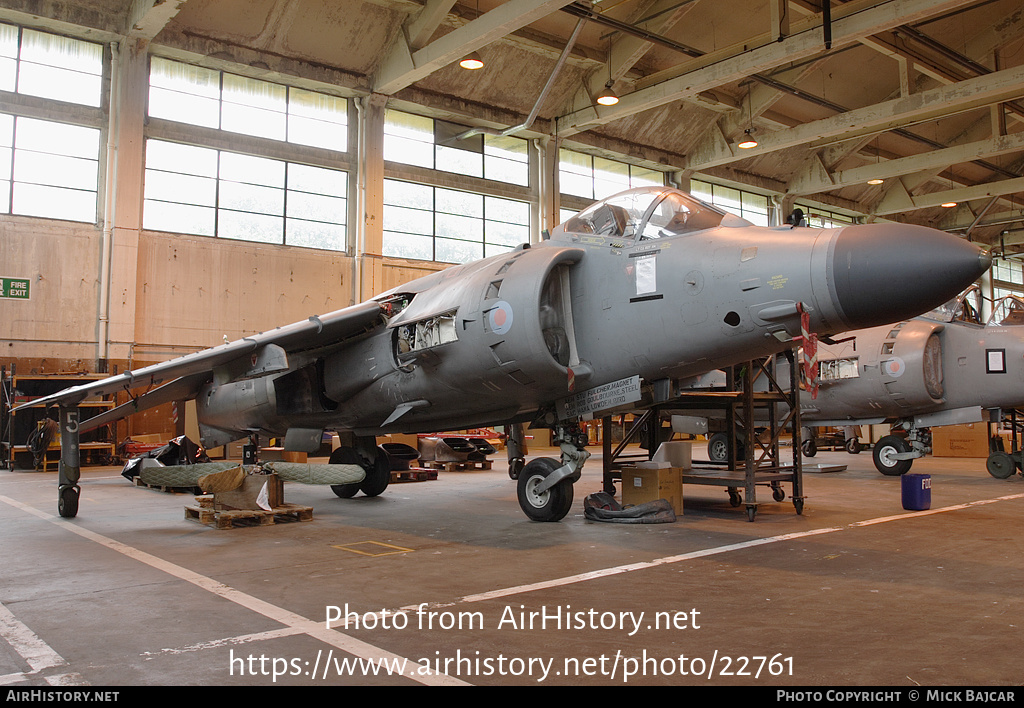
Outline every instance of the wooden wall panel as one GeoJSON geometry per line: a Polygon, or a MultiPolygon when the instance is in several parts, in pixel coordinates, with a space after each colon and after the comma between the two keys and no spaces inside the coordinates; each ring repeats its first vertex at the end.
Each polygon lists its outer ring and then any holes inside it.
{"type": "Polygon", "coordinates": [[[352,301],[352,259],[341,253],[333,254],[322,251],[190,236],[145,232],[140,242],[137,289],[136,343],[140,346],[203,347],[221,344],[225,335],[231,340],[348,306],[352,301]]]}

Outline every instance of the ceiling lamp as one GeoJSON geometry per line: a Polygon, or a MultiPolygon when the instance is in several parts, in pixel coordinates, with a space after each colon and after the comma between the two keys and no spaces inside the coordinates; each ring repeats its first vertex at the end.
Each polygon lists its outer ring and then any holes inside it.
{"type": "Polygon", "coordinates": [[[738,143],[738,147],[742,149],[750,149],[757,147],[758,143],[753,136],[754,130],[752,123],[752,106],[750,88],[748,84],[747,100],[748,106],[748,128],[744,130],[744,138],[738,143]]]}
{"type": "Polygon", "coordinates": [[[957,202],[953,201],[949,201],[941,204],[940,206],[944,208],[952,208],[957,206],[957,202]]]}
{"type": "Polygon", "coordinates": [[[606,84],[603,91],[601,93],[596,99],[597,103],[603,106],[614,106],[619,102],[619,98],[612,90],[612,81],[610,80],[606,84]]]}
{"type": "Polygon", "coordinates": [[[879,185],[884,183],[884,180],[879,178],[874,178],[867,181],[867,184],[872,185],[879,185]]]}
{"type": "Polygon", "coordinates": [[[474,52],[464,57],[458,64],[463,68],[469,70],[475,70],[483,67],[484,63],[478,52],[474,52]]]}

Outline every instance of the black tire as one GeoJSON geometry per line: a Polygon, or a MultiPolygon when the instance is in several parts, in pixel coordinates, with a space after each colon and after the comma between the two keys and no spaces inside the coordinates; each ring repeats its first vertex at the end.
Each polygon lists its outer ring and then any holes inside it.
{"type": "Polygon", "coordinates": [[[366,469],[367,475],[359,487],[365,496],[378,496],[386,490],[390,482],[391,476],[391,466],[387,453],[382,449],[378,447],[377,454],[371,469],[366,469]]]}
{"type": "Polygon", "coordinates": [[[911,448],[907,442],[902,438],[890,435],[884,437],[875,444],[873,452],[874,465],[879,472],[887,476],[901,476],[911,469],[912,459],[898,460],[892,459],[893,454],[909,452],[911,448]]]}
{"type": "Polygon", "coordinates": [[[344,485],[331,485],[331,489],[338,497],[347,499],[355,496],[359,490],[359,484],[346,484],[344,485]]]}
{"type": "Polygon", "coordinates": [[[1016,473],[1016,466],[1011,455],[1001,451],[991,452],[986,461],[986,468],[990,475],[998,479],[1007,479],[1016,473]]]}
{"type": "Polygon", "coordinates": [[[845,448],[848,453],[855,455],[860,453],[863,448],[858,438],[851,438],[845,441],[845,448]]]}
{"type": "Polygon", "coordinates": [[[331,485],[331,489],[340,498],[350,498],[360,491],[367,496],[377,496],[384,492],[390,483],[390,463],[386,452],[378,447],[376,457],[373,463],[368,464],[354,448],[342,447],[334,451],[329,460],[329,464],[353,464],[361,466],[367,474],[362,482],[342,485],[331,485]]]}
{"type": "Polygon", "coordinates": [[[772,488],[772,495],[773,499],[777,502],[781,502],[785,500],[785,490],[781,488],[772,488]]]}
{"type": "Polygon", "coordinates": [[[723,433],[716,433],[709,437],[707,451],[711,462],[728,462],[728,451],[729,439],[727,434],[723,433]]]}
{"type": "Polygon", "coordinates": [[[804,457],[814,457],[817,451],[816,442],[812,437],[801,441],[801,451],[804,457]]]}
{"type": "Polygon", "coordinates": [[[517,494],[520,505],[525,514],[532,520],[542,522],[553,522],[563,519],[571,508],[573,500],[573,485],[571,481],[565,480],[542,492],[538,493],[532,490],[562,465],[560,462],[552,458],[538,458],[526,464],[519,476],[517,487],[517,494]]]}
{"type": "Polygon", "coordinates": [[[73,518],[77,516],[79,505],[80,487],[76,486],[67,486],[59,489],[58,508],[59,515],[64,518],[73,518]]]}
{"type": "Polygon", "coordinates": [[[525,460],[522,458],[515,458],[509,461],[508,473],[511,480],[518,480],[525,465],[525,460]]]}

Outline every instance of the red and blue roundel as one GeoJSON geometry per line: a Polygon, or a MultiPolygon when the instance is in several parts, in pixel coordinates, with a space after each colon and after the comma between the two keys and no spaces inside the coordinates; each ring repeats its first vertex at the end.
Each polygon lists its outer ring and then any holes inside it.
{"type": "Polygon", "coordinates": [[[905,361],[899,357],[893,357],[882,362],[882,369],[883,373],[895,378],[902,376],[906,369],[905,361]]]}
{"type": "Polygon", "coordinates": [[[488,320],[489,326],[492,332],[498,334],[504,334],[509,331],[513,323],[513,311],[511,306],[506,301],[499,301],[488,313],[488,320]]]}

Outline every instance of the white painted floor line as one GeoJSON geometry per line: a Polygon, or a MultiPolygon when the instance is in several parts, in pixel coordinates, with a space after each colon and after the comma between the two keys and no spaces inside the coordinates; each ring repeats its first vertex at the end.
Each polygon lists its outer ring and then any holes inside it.
{"type": "Polygon", "coordinates": [[[0,501],[47,521],[66,531],[73,533],[142,563],[192,584],[224,599],[306,634],[356,657],[377,661],[386,661],[391,665],[404,660],[408,667],[404,675],[413,681],[431,685],[466,685],[463,681],[444,675],[420,675],[416,670],[422,665],[326,627],[323,621],[314,621],[237,590],[193,571],[74,524],[0,494],[0,501]]]}
{"type": "MultiPolygon", "coordinates": [[[[923,511],[919,511],[856,522],[841,526],[823,528],[757,539],[636,563],[608,568],[570,576],[464,596],[453,601],[429,606],[434,609],[501,598],[637,571],[769,544],[792,540],[884,523],[949,512],[1004,501],[1024,498],[1022,493],[923,511]]],[[[417,610],[419,605],[398,608],[392,612],[408,612],[417,610]]]]}
{"type": "Polygon", "coordinates": [[[175,655],[188,653],[227,646],[233,646],[256,642],[292,636],[303,633],[303,630],[295,627],[286,627],[281,629],[217,639],[176,648],[167,648],[154,652],[142,652],[141,657],[154,657],[160,655],[175,655]]]}
{"type": "MultiPolygon", "coordinates": [[[[26,662],[30,668],[30,672],[10,674],[0,676],[0,685],[9,685],[28,680],[49,669],[67,666],[66,661],[23,623],[14,616],[7,607],[0,603],[0,638],[4,639],[26,662]]],[[[84,679],[76,673],[65,673],[58,675],[44,678],[50,685],[85,685],[84,679]]]]}
{"type": "MultiPolygon", "coordinates": [[[[0,501],[101,545],[187,582],[284,625],[289,629],[220,640],[179,650],[164,650],[178,652],[302,633],[357,657],[375,660],[403,660],[399,656],[326,627],[324,623],[311,620],[220,583],[200,574],[41,511],[0,494],[0,501]]],[[[908,519],[950,512],[993,503],[1024,498],[1022,493],[929,510],[876,518],[843,525],[768,537],[584,573],[465,596],[448,603],[427,604],[430,608],[485,601],[658,567],[760,546],[908,519]]],[[[0,633],[33,666],[33,662],[50,668],[67,663],[0,605],[0,633]]],[[[405,676],[417,682],[444,685],[465,685],[462,681],[445,675],[421,676],[414,672],[419,663],[408,661],[412,667],[405,676]]],[[[403,607],[387,613],[415,611],[421,604],[403,607]]],[[[20,675],[0,676],[0,685],[7,678],[20,675]]]]}

